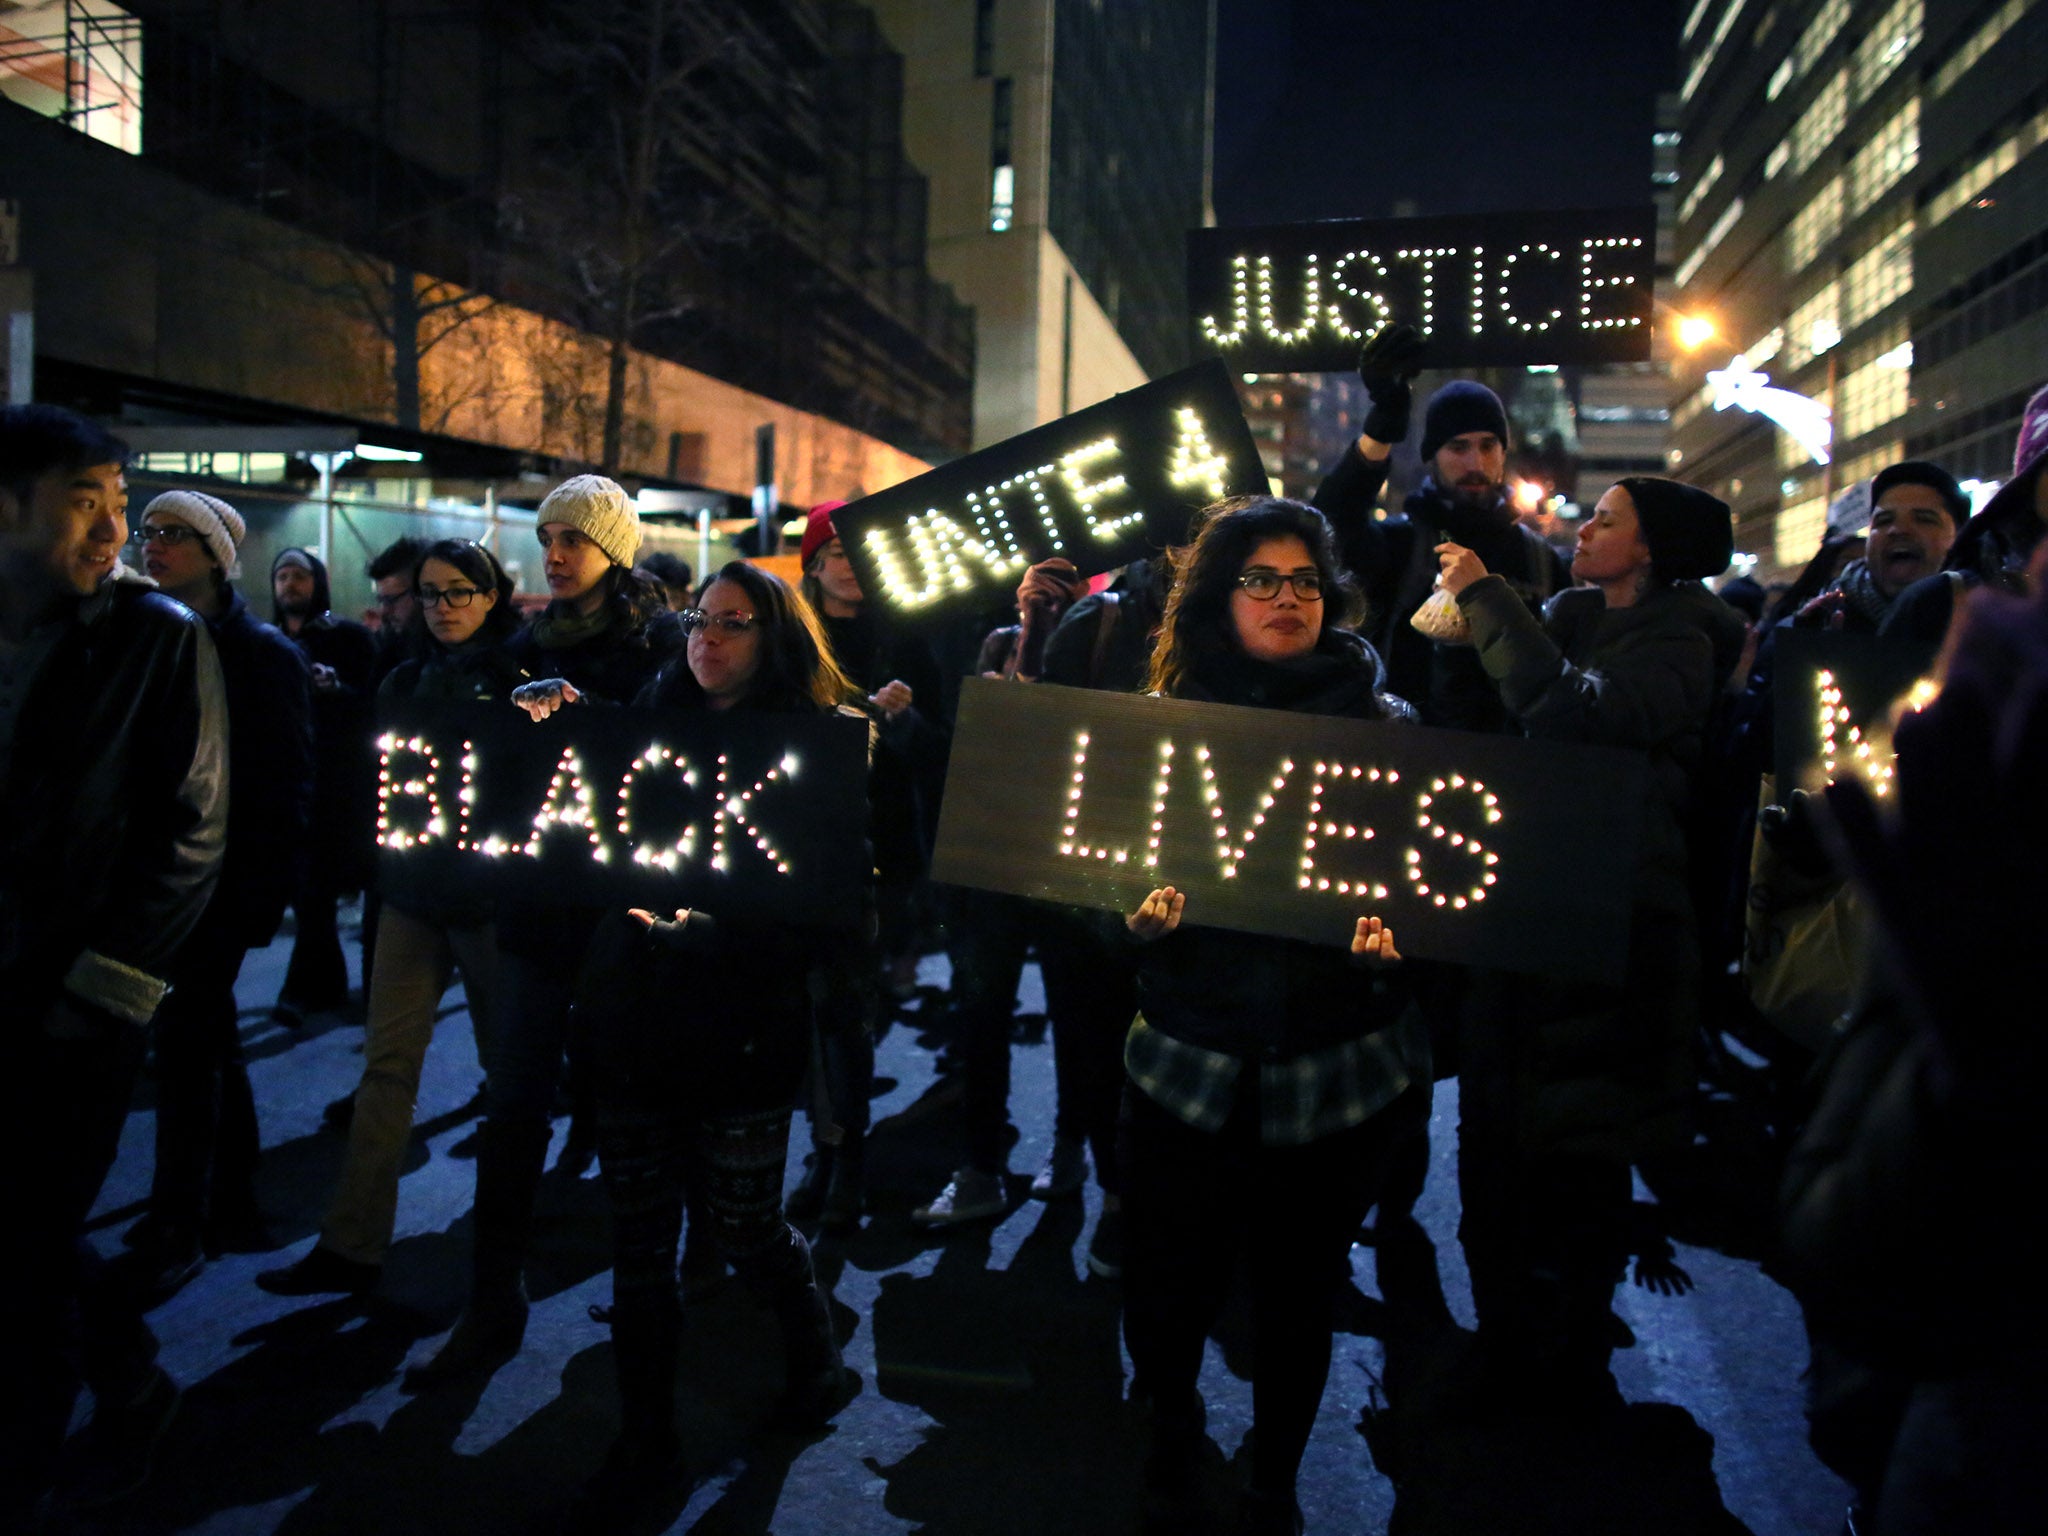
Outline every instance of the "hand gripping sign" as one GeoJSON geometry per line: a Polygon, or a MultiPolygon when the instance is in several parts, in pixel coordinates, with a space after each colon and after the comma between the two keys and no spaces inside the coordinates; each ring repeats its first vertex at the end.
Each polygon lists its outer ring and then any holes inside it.
{"type": "Polygon", "coordinates": [[[1650,357],[1655,251],[1655,210],[1647,208],[1366,221],[1336,221],[1242,229],[1198,229],[1189,232],[1189,293],[1196,354],[1222,357],[1234,370],[1347,372],[1356,366],[1361,342],[1386,322],[1407,322],[1424,333],[1431,368],[1643,361],[1650,357]]]}
{"type": "Polygon", "coordinates": [[[1186,923],[1347,945],[1359,916],[1384,917],[1407,955],[1598,981],[1619,981],[1625,965],[1638,828],[1628,809],[1643,805],[1648,781],[1638,753],[1267,710],[971,679],[963,687],[934,868],[935,879],[1013,894],[1131,912],[1149,890],[1170,884],[1187,893],[1186,923]]]}
{"type": "Polygon", "coordinates": [[[432,903],[469,902],[482,893],[585,905],[700,907],[714,914],[758,914],[813,925],[859,921],[871,865],[866,842],[866,722],[843,716],[568,707],[537,723],[509,703],[379,702],[377,831],[380,887],[386,896],[432,903]]]}
{"type": "Polygon", "coordinates": [[[1271,486],[1226,368],[1213,361],[1130,391],[841,508],[832,519],[867,596],[899,619],[921,619],[1012,593],[1027,566],[1059,554],[1086,577],[1186,540],[1191,513],[1226,496],[1267,493],[1271,486]]]}

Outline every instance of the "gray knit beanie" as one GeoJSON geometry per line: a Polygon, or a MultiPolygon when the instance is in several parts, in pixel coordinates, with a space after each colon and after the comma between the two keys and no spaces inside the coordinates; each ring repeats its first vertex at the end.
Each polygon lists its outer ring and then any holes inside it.
{"type": "Polygon", "coordinates": [[[640,543],[639,521],[634,503],[619,484],[604,476],[587,474],[570,478],[550,492],[541,504],[536,515],[538,524],[564,523],[591,538],[615,565],[632,568],[640,543]]]}
{"type": "Polygon", "coordinates": [[[230,576],[236,574],[237,551],[246,534],[245,520],[231,505],[215,497],[194,490],[178,489],[159,494],[144,507],[142,517],[145,521],[153,514],[178,521],[193,530],[203,541],[221,571],[230,576]]]}

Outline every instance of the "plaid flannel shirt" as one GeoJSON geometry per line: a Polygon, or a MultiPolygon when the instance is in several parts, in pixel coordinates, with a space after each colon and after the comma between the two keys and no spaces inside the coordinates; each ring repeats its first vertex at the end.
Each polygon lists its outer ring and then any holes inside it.
{"type": "Polygon", "coordinates": [[[1259,1073],[1261,1140],[1266,1145],[1301,1145],[1359,1125],[1388,1105],[1418,1077],[1427,1080],[1427,1033],[1411,1013],[1389,1028],[1286,1060],[1256,1062],[1187,1043],[1150,1026],[1140,1014],[1126,1038],[1125,1067],[1133,1083],[1156,1103],[1192,1127],[1212,1133],[1220,1131],[1236,1099],[1242,1070],[1253,1065],[1259,1073]]]}

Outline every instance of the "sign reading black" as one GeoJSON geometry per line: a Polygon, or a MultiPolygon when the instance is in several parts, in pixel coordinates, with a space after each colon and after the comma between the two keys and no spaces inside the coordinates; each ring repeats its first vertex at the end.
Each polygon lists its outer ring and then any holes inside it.
{"type": "Polygon", "coordinates": [[[1893,772],[1891,728],[1893,708],[1919,686],[1932,667],[1936,648],[1921,643],[1813,629],[1781,631],[1775,643],[1774,708],[1775,764],[1778,797],[1783,801],[1795,787],[1815,791],[1848,773],[1859,773],[1880,793],[1888,792],[1893,772]]]}
{"type": "Polygon", "coordinates": [[[1012,592],[1027,565],[1062,554],[1085,576],[1105,571],[1184,539],[1192,512],[1226,496],[1267,493],[1270,483],[1226,368],[1212,361],[1125,393],[840,508],[833,520],[866,594],[900,617],[921,617],[962,601],[1012,592]]]}
{"type": "Polygon", "coordinates": [[[1414,324],[1426,335],[1431,368],[1642,361],[1650,357],[1655,245],[1655,210],[1645,208],[1367,221],[1335,221],[1257,228],[1192,230],[1189,235],[1189,291],[1196,352],[1220,355],[1234,370],[1347,372],[1356,366],[1361,341],[1389,320],[1414,324]]]}
{"type": "Polygon", "coordinates": [[[933,874],[941,881],[1130,913],[1149,890],[1170,884],[1187,893],[1185,923],[1348,945],[1358,917],[1378,914],[1391,925],[1403,954],[1610,982],[1622,976],[1629,928],[1637,807],[1647,791],[1637,754],[1267,710],[971,679],[963,687],[933,874]]]}
{"type": "Polygon", "coordinates": [[[870,865],[866,839],[866,723],[849,717],[569,707],[538,723],[510,704],[380,701],[378,836],[383,890],[436,902],[481,891],[561,902],[759,914],[815,924],[858,920],[870,865]]]}

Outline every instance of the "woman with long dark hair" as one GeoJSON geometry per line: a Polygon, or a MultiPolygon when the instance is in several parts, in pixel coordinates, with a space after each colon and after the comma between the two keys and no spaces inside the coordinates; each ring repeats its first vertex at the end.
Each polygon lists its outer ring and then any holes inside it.
{"type": "MultiPolygon", "coordinates": [[[[810,1057],[812,1001],[820,972],[844,960],[865,936],[689,909],[666,921],[640,910],[601,929],[577,1001],[597,1090],[602,1173],[613,1210],[615,1304],[612,1316],[623,1430],[591,1492],[605,1499],[630,1501],[672,1483],[683,1467],[673,1411],[679,1330],[677,1251],[687,1187],[693,1224],[706,1219],[719,1254],[764,1301],[781,1327],[788,1382],[776,1416],[787,1427],[812,1428],[830,1419],[859,1386],[841,1362],[827,1295],[816,1281],[806,1240],[784,1219],[780,1199],[794,1103],[810,1057]]],[[[737,561],[722,569],[683,618],[690,635],[684,664],[670,666],[639,700],[656,708],[808,715],[836,710],[858,695],[833,661],[809,606],[774,575],[737,561]]]]}
{"type": "MultiPolygon", "coordinates": [[[[602,910],[537,897],[499,902],[497,921],[501,1008],[497,1020],[478,1155],[478,1184],[473,1216],[474,1265],[470,1299],[450,1337],[433,1359],[407,1371],[408,1390],[433,1389],[496,1367],[518,1350],[528,1316],[524,1264],[539,1183],[545,1164],[576,976],[602,910]]],[[[509,644],[510,655],[534,679],[513,690],[510,699],[538,722],[562,707],[631,702],[682,644],[682,630],[650,581],[632,570],[639,542],[638,514],[622,487],[600,475],[574,476],[550,492],[538,508],[536,533],[551,601],[509,644]]]]}
{"type": "MultiPolygon", "coordinates": [[[[372,974],[361,1080],[355,1092],[347,1154],[315,1247],[290,1266],[258,1274],[257,1285],[282,1296],[366,1291],[376,1286],[392,1238],[402,1160],[411,1132],[419,1082],[442,995],[459,966],[482,1065],[490,1072],[497,961],[493,902],[479,891],[457,889],[428,900],[407,892],[386,899],[380,915],[380,959],[372,974]]],[[[386,677],[379,691],[384,698],[459,701],[504,699],[527,678],[507,647],[519,626],[512,579],[487,549],[469,540],[443,540],[428,548],[413,580],[415,611],[405,640],[409,653],[386,677]]]]}
{"type": "MultiPolygon", "coordinates": [[[[1295,1481],[1328,1373],[1334,1298],[1352,1238],[1372,1201],[1400,1120],[1429,1078],[1426,1041],[1398,1027],[1406,994],[1382,968],[1399,960],[1392,933],[1373,915],[1358,918],[1350,950],[1205,928],[1183,893],[1169,886],[1153,891],[1127,923],[1138,943],[1139,1016],[1125,1045],[1127,1079],[1119,1144],[1125,1215],[1125,1328],[1138,1394],[1152,1402],[1154,1439],[1146,1465],[1146,1514],[1152,1528],[1180,1530],[1203,1523],[1197,1491],[1205,1409],[1197,1386],[1205,1339],[1240,1255],[1249,1261],[1257,1332],[1252,1470],[1240,1517],[1246,1532],[1301,1532],[1295,1481]]],[[[1152,690],[1170,697],[1370,720],[1412,720],[1410,707],[1381,691],[1382,667],[1369,644],[1339,624],[1355,613],[1356,591],[1338,567],[1334,538],[1321,513],[1299,502],[1255,496],[1218,504],[1183,557],[1151,665],[1152,690]]]]}

